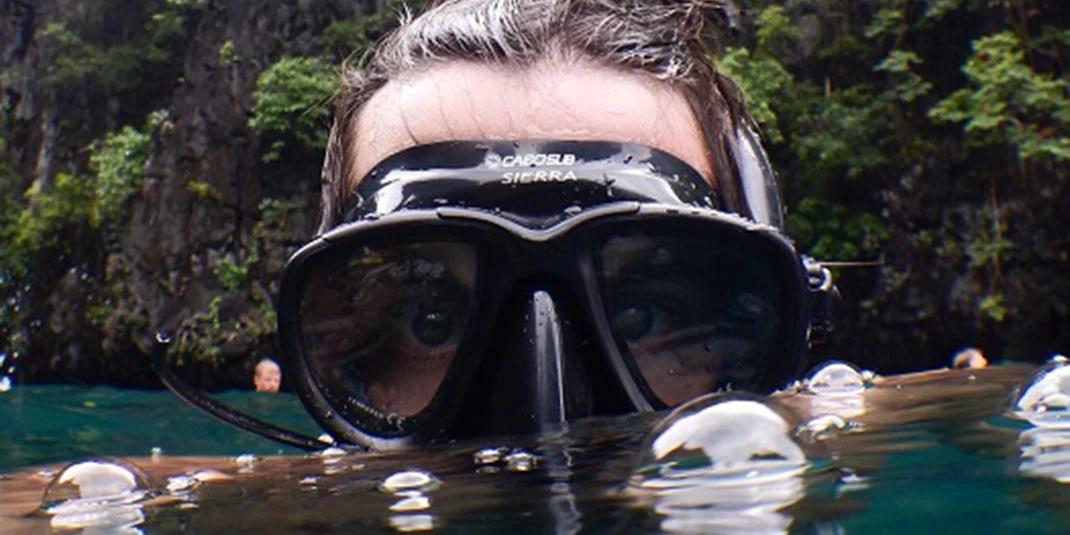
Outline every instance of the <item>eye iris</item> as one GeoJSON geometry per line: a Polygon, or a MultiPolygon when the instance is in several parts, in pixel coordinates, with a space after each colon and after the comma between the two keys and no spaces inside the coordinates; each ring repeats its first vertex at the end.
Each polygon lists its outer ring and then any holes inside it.
{"type": "Polygon", "coordinates": [[[653,325],[653,316],[652,312],[648,306],[629,306],[616,314],[613,320],[613,325],[617,332],[627,340],[636,340],[648,335],[653,325]]]}
{"type": "Polygon", "coordinates": [[[447,312],[439,309],[421,309],[414,316],[411,322],[411,327],[413,335],[419,342],[428,346],[438,346],[449,340],[453,333],[454,327],[453,317],[447,312]]]}

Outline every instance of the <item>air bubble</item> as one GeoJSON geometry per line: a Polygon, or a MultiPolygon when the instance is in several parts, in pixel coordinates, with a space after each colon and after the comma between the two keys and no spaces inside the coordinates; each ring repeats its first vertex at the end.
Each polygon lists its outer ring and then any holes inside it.
{"type": "Polygon", "coordinates": [[[108,528],[107,532],[122,532],[131,527],[141,524],[145,519],[139,503],[152,496],[151,487],[143,473],[134,466],[110,460],[90,460],[70,465],[58,474],[47,487],[42,500],[41,510],[52,516],[51,523],[53,528],[64,530],[87,528],[108,528]]]}
{"type": "Polygon", "coordinates": [[[810,443],[828,439],[830,437],[848,430],[851,428],[851,424],[838,415],[832,414],[827,414],[814,417],[798,426],[795,433],[800,439],[810,443]]]}
{"type": "Polygon", "coordinates": [[[1044,368],[1035,376],[1030,384],[1019,397],[1015,405],[1016,409],[1015,414],[1038,427],[1057,429],[1070,429],[1070,366],[1056,364],[1044,368]]]}
{"type": "Polygon", "coordinates": [[[643,450],[639,468],[631,483],[643,487],[661,487],[674,485],[676,480],[700,478],[707,484],[735,484],[751,480],[777,479],[800,473],[807,465],[806,456],[790,436],[791,428],[783,417],[763,402],[736,394],[717,394],[697,399],[679,408],[656,426],[643,450]]]}
{"type": "Polygon", "coordinates": [[[168,478],[166,483],[165,488],[168,493],[175,494],[186,493],[198,487],[202,482],[195,477],[188,475],[176,475],[168,478]]]}
{"type": "Polygon", "coordinates": [[[405,491],[416,491],[425,492],[433,490],[437,488],[441,485],[441,481],[432,474],[419,470],[412,470],[395,473],[386,478],[379,486],[380,490],[384,492],[395,494],[405,491]]]}
{"type": "Polygon", "coordinates": [[[524,472],[531,471],[534,467],[536,463],[536,456],[523,450],[516,449],[512,451],[509,455],[505,456],[506,469],[515,472],[524,472]]]}
{"type": "Polygon", "coordinates": [[[254,454],[243,454],[234,458],[234,462],[238,465],[238,471],[243,473],[250,472],[254,470],[257,459],[254,454]]]}
{"type": "Polygon", "coordinates": [[[1027,476],[1049,479],[1062,483],[1070,483],[1070,431],[1065,428],[1035,427],[1024,430],[1019,436],[1018,443],[1020,456],[1018,466],[1020,471],[1027,476]]]}
{"type": "Polygon", "coordinates": [[[486,448],[476,451],[473,455],[473,460],[476,465],[487,465],[496,463],[500,461],[504,455],[508,452],[508,448],[504,447],[492,447],[490,448],[486,448]]]}
{"type": "Polygon", "coordinates": [[[700,398],[677,409],[655,428],[645,444],[639,466],[629,481],[631,493],[653,494],[653,510],[661,516],[661,531],[696,533],[784,533],[792,522],[791,515],[781,511],[806,495],[802,475],[809,465],[801,449],[791,438],[791,426],[770,404],[775,402],[733,393],[722,393],[700,398]]]}
{"type": "Polygon", "coordinates": [[[423,511],[429,509],[431,504],[430,499],[426,496],[419,492],[403,492],[398,494],[403,498],[396,502],[389,507],[389,510],[396,512],[406,512],[423,511]]]}
{"type": "Polygon", "coordinates": [[[343,457],[348,453],[344,449],[337,447],[328,447],[316,453],[317,456],[328,459],[332,458],[343,457]]]}
{"type": "Polygon", "coordinates": [[[11,378],[5,375],[0,375],[0,393],[11,391],[12,386],[11,378]]]}
{"type": "Polygon", "coordinates": [[[828,396],[848,396],[860,394],[867,388],[867,378],[856,368],[848,363],[833,361],[824,364],[812,373],[805,383],[805,391],[810,394],[828,396]]]}
{"type": "Polygon", "coordinates": [[[408,532],[429,531],[433,530],[435,526],[434,517],[429,514],[407,514],[405,515],[395,515],[390,517],[389,521],[391,526],[399,532],[407,533],[408,532]]]}

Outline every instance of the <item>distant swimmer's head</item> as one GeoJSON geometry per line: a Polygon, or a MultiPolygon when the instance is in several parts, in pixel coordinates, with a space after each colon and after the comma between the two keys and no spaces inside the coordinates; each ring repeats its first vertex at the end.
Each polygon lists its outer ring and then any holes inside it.
{"type": "Polygon", "coordinates": [[[782,212],[776,182],[734,84],[715,69],[706,2],[643,0],[446,0],[404,24],[356,68],[346,72],[324,164],[321,234],[292,257],[284,278],[279,305],[280,334],[299,394],[315,418],[339,440],[383,449],[430,441],[553,429],[581,417],[667,408],[723,387],[769,392],[800,372],[807,343],[810,295],[806,267],[782,231],[782,212]]]}
{"type": "Polygon", "coordinates": [[[281,370],[278,364],[273,360],[268,358],[264,358],[258,362],[255,367],[253,380],[254,386],[257,392],[275,393],[279,391],[281,384],[281,370]]]}

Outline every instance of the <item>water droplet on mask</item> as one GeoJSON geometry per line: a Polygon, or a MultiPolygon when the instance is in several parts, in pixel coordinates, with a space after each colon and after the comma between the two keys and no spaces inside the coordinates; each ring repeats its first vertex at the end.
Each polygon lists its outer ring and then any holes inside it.
{"type": "Polygon", "coordinates": [[[439,206],[443,206],[449,204],[449,200],[444,198],[436,198],[432,200],[434,204],[439,206]]]}
{"type": "Polygon", "coordinates": [[[867,383],[861,372],[852,365],[842,362],[833,361],[824,364],[812,373],[806,382],[806,392],[814,395],[837,396],[847,396],[860,394],[866,389],[867,383]]]}
{"type": "Polygon", "coordinates": [[[144,516],[139,503],[152,496],[147,479],[141,471],[134,466],[110,460],[91,460],[70,465],[60,472],[47,487],[42,500],[41,510],[53,516],[50,522],[53,528],[62,530],[88,528],[114,528],[109,533],[143,523],[144,516]]]}
{"type": "Polygon", "coordinates": [[[583,211],[582,207],[573,205],[568,207],[563,210],[565,214],[572,216],[578,215],[583,211]]]}
{"type": "Polygon", "coordinates": [[[11,378],[5,375],[0,375],[0,393],[11,391],[12,386],[11,378]]]}
{"type": "Polygon", "coordinates": [[[405,491],[416,491],[425,492],[433,490],[437,488],[441,485],[441,481],[436,477],[428,472],[417,470],[413,470],[395,473],[386,478],[379,486],[380,490],[387,493],[399,493],[405,491]]]}
{"type": "Polygon", "coordinates": [[[1015,414],[1038,427],[1065,429],[1070,429],[1070,366],[1058,364],[1046,366],[1037,373],[1029,385],[1018,398],[1015,405],[1015,414]]]}
{"type": "Polygon", "coordinates": [[[1066,356],[1059,354],[1054,354],[1047,362],[1051,365],[1066,365],[1070,360],[1066,356]]]}

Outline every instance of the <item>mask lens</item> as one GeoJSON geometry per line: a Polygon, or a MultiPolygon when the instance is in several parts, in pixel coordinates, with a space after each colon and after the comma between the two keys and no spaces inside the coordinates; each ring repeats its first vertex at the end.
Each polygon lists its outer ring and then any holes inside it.
{"type": "Polygon", "coordinates": [[[469,322],[478,275],[476,247],[468,244],[448,241],[430,241],[400,245],[365,245],[313,259],[303,288],[300,319],[304,351],[311,372],[332,404],[349,418],[369,415],[387,419],[413,416],[427,409],[447,374],[469,322]]]}
{"type": "Polygon", "coordinates": [[[601,279],[602,299],[609,326],[620,352],[630,357],[652,393],[664,404],[670,406],[730,384],[739,387],[753,385],[767,365],[781,336],[781,285],[771,262],[762,254],[728,240],[680,238],[670,234],[622,233],[607,236],[595,247],[596,268],[601,279]]]}

